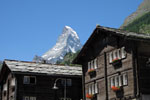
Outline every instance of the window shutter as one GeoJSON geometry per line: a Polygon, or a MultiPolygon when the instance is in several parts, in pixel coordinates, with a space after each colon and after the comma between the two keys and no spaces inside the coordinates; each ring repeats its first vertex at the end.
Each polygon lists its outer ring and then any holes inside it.
{"type": "Polygon", "coordinates": [[[124,75],[123,73],[123,85],[128,85],[128,77],[126,72],[124,75]]]}
{"type": "Polygon", "coordinates": [[[115,85],[114,82],[114,78],[112,77],[110,78],[111,82],[111,86],[110,84],[111,87],[115,85]]]}
{"type": "Polygon", "coordinates": [[[91,64],[91,69],[94,69],[94,61],[92,59],[91,64]]]}
{"type": "Polygon", "coordinates": [[[120,74],[119,79],[119,86],[122,86],[122,76],[120,74]]]}
{"type": "Polygon", "coordinates": [[[94,68],[97,69],[97,59],[95,59],[94,62],[94,68]]]}
{"type": "Polygon", "coordinates": [[[92,94],[91,87],[91,85],[89,85],[89,94],[92,94]]]}
{"type": "Polygon", "coordinates": [[[90,68],[91,64],[92,63],[88,62],[88,70],[92,69],[90,68]]]}
{"type": "Polygon", "coordinates": [[[116,59],[117,55],[116,56],[117,53],[115,49],[113,52],[113,59],[116,59]]]}
{"type": "Polygon", "coordinates": [[[98,93],[98,85],[99,84],[95,83],[95,94],[98,93]]]}
{"type": "Polygon", "coordinates": [[[110,52],[109,55],[109,62],[112,63],[112,52],[110,52]]]}
{"type": "Polygon", "coordinates": [[[118,87],[119,85],[119,79],[117,75],[115,78],[115,86],[118,87]]]}
{"type": "Polygon", "coordinates": [[[126,56],[125,47],[122,47],[121,50],[121,58],[126,58],[126,56]]]}
{"type": "Polygon", "coordinates": [[[94,85],[95,84],[90,85],[92,86],[92,94],[95,94],[94,85]]]}
{"type": "Polygon", "coordinates": [[[117,52],[117,58],[120,59],[121,59],[121,52],[120,51],[122,50],[118,49],[117,52]]]}

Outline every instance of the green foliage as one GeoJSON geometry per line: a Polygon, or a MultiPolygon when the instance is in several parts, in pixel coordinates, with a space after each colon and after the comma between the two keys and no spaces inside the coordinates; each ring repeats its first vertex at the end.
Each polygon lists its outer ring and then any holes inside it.
{"type": "Polygon", "coordinates": [[[125,30],[132,31],[130,32],[143,33],[150,34],[150,12],[149,12],[145,14],[141,17],[135,20],[131,23],[123,28],[125,30]]]}
{"type": "Polygon", "coordinates": [[[71,64],[75,57],[79,54],[80,50],[75,53],[72,53],[70,52],[65,55],[63,61],[59,62],[61,61],[57,61],[56,65],[57,64],[68,65],[73,66],[73,64],[71,64]]]}

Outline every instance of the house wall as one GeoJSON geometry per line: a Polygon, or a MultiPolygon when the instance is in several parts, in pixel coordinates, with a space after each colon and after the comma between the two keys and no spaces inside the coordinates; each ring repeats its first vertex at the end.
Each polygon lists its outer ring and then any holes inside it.
{"type": "MultiPolygon", "coordinates": [[[[122,87],[122,97],[120,98],[134,98],[134,88],[135,88],[134,84],[133,67],[132,52],[132,48],[133,46],[131,41],[126,41],[125,39],[116,37],[117,36],[106,36],[106,37],[101,35],[101,37],[99,37],[97,36],[98,39],[94,38],[91,45],[87,48],[92,48],[92,50],[90,49],[86,49],[89,50],[85,52],[89,52],[88,53],[85,59],[88,59],[83,63],[86,63],[86,65],[83,65],[83,72],[85,75],[85,89],[86,93],[88,90],[88,86],[94,82],[97,82],[98,84],[99,93],[97,95],[97,100],[105,100],[107,99],[112,100],[116,98],[117,100],[116,93],[117,92],[112,91],[111,87],[110,86],[110,78],[114,76],[121,75],[124,73],[127,73],[128,79],[128,85],[122,87]],[[126,58],[121,60],[122,65],[118,68],[114,68],[114,66],[113,65],[109,63],[109,53],[114,50],[121,48],[121,47],[125,47],[125,52],[126,50],[127,54],[126,58]],[[96,69],[96,73],[95,77],[92,77],[92,79],[88,73],[88,62],[91,60],[95,59],[95,58],[99,59],[97,61],[98,68],[96,69]],[[98,54],[96,53],[99,52],[98,54]],[[102,47],[104,48],[101,48],[102,47]]],[[[86,99],[88,100],[87,97],[86,99]]]]}
{"type": "MultiPolygon", "coordinates": [[[[54,81],[58,78],[65,78],[63,77],[59,77],[43,75],[26,74],[18,74],[14,75],[17,77],[17,100],[22,100],[24,96],[32,97],[36,97],[36,100],[58,100],[62,97],[63,99],[64,95],[64,86],[63,86],[59,83],[61,83],[60,79],[58,82],[57,80],[57,85],[59,88],[58,90],[54,90],[52,89],[54,85],[54,81]],[[36,78],[36,84],[23,84],[23,77],[25,76],[35,76],[36,78]]],[[[80,100],[82,97],[82,84],[81,84],[82,82],[81,77],[77,77],[73,78],[68,76],[67,79],[72,79],[72,86],[67,86],[66,89],[66,93],[67,91],[66,96],[67,98],[71,98],[71,100],[80,100]]]]}

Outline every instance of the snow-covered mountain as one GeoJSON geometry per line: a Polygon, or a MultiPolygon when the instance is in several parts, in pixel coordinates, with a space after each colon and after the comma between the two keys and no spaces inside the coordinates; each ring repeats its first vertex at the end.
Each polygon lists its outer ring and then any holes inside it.
{"type": "Polygon", "coordinates": [[[77,34],[71,27],[67,26],[65,26],[61,35],[59,36],[57,41],[55,45],[48,51],[43,55],[42,54],[42,58],[48,63],[50,63],[54,64],[58,61],[59,61],[63,60],[63,56],[64,57],[66,53],[70,52],[75,53],[79,50],[80,50],[82,46],[80,42],[80,40],[77,34]]]}

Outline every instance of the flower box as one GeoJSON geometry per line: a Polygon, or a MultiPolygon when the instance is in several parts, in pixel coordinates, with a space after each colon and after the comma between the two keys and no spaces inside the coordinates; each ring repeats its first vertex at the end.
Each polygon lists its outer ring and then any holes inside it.
{"type": "Polygon", "coordinates": [[[114,63],[120,60],[119,58],[116,58],[112,60],[112,63],[114,63]]]}
{"type": "Polygon", "coordinates": [[[94,72],[95,74],[95,69],[89,69],[88,72],[89,75],[93,74],[94,72]]]}
{"type": "Polygon", "coordinates": [[[112,86],[111,89],[115,92],[120,90],[120,87],[112,86]]]}
{"type": "Polygon", "coordinates": [[[86,97],[86,98],[91,99],[95,98],[94,97],[94,95],[92,94],[88,94],[87,92],[86,97]]]}
{"type": "Polygon", "coordinates": [[[119,64],[121,61],[119,58],[116,58],[112,60],[112,63],[114,66],[119,64]]]}

